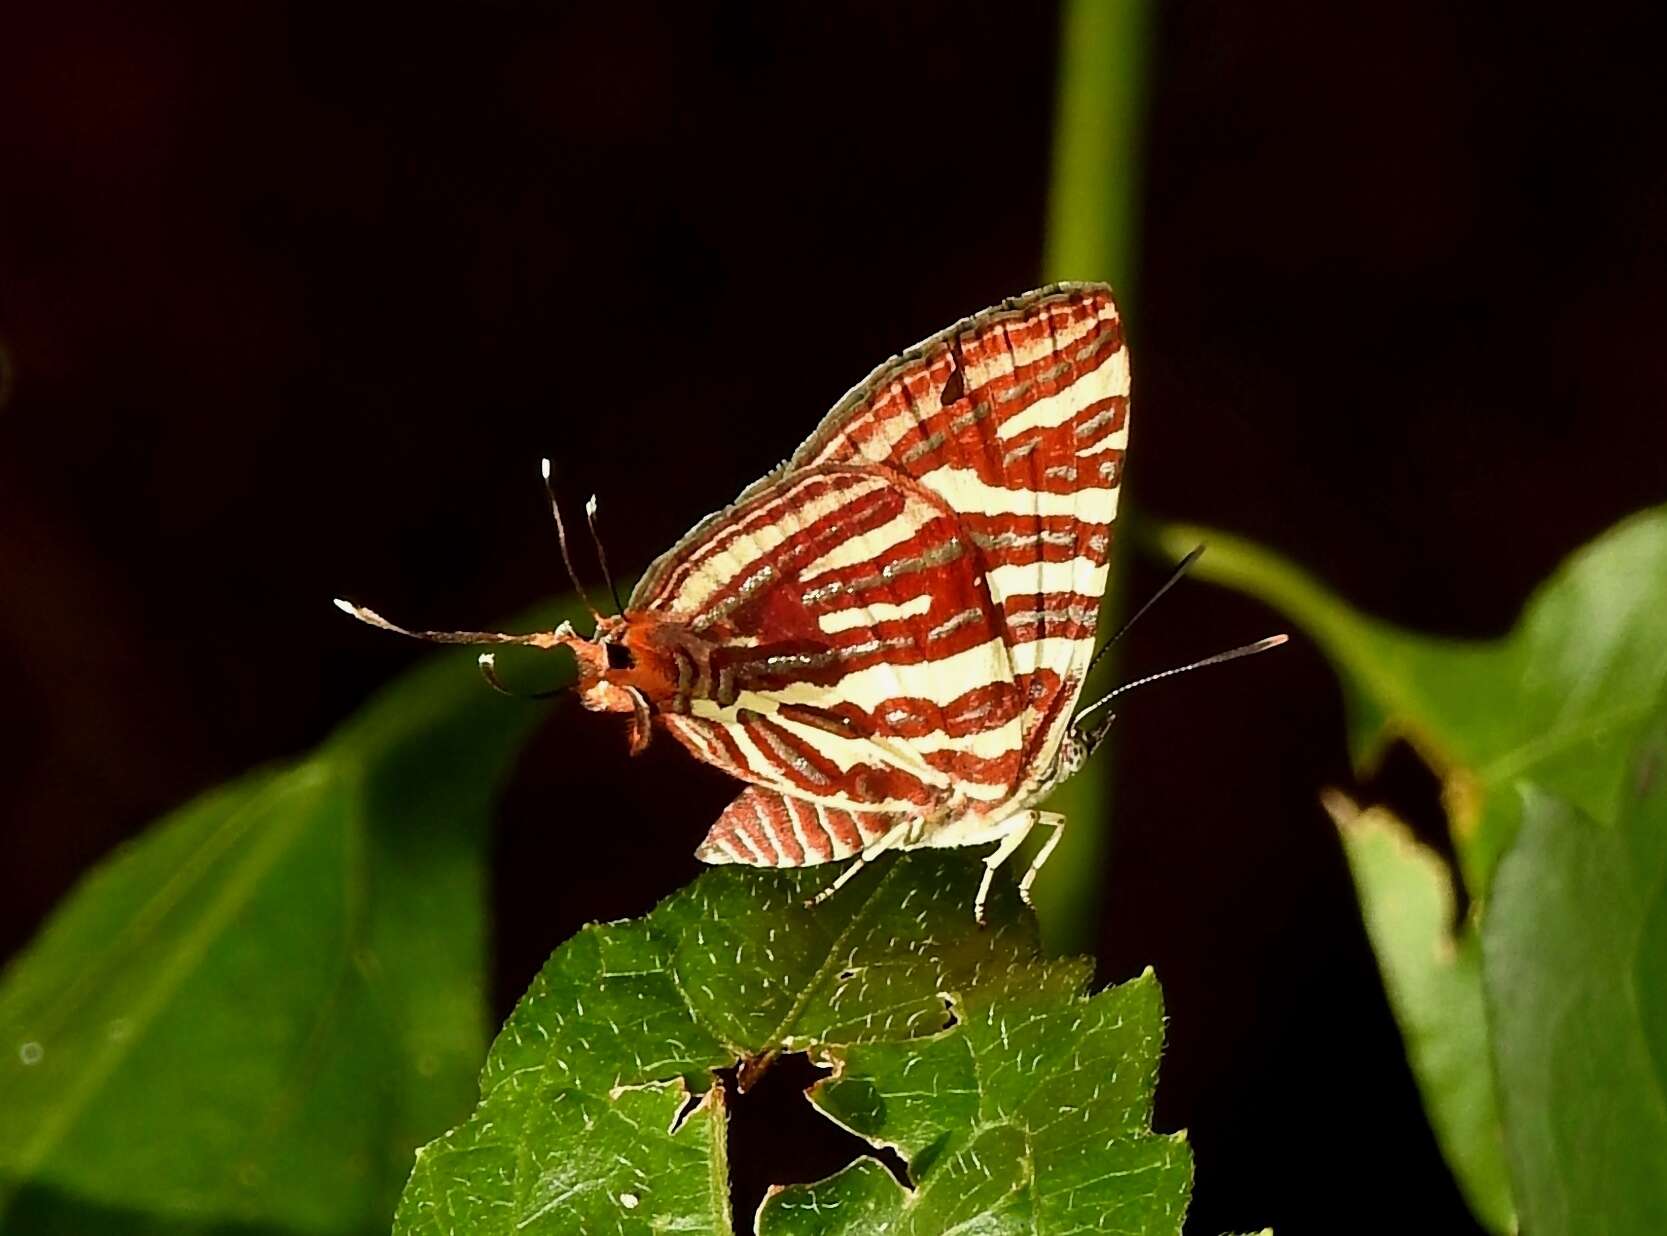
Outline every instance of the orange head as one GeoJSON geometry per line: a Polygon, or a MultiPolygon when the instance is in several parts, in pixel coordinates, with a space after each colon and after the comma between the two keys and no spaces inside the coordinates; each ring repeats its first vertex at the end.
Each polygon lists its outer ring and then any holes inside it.
{"type": "Polygon", "coordinates": [[[677,693],[677,675],[673,659],[658,637],[663,622],[656,616],[641,610],[624,614],[598,617],[596,629],[590,640],[577,635],[570,623],[564,622],[538,643],[545,647],[567,646],[575,657],[578,674],[576,689],[582,706],[591,711],[631,713],[630,749],[633,754],[641,752],[650,742],[652,716],[659,706],[677,693]]]}

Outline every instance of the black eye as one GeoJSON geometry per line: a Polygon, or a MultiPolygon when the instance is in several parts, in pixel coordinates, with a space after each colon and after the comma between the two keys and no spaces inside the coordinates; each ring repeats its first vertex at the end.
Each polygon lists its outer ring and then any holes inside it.
{"type": "Polygon", "coordinates": [[[610,669],[631,669],[635,663],[634,657],[628,648],[623,645],[611,642],[605,645],[607,660],[610,669]]]}

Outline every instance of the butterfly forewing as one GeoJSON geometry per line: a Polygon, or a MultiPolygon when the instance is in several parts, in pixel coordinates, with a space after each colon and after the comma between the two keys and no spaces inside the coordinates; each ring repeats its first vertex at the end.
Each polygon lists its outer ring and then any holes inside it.
{"type": "Polygon", "coordinates": [[[1043,772],[1056,751],[1090,657],[1104,588],[1128,433],[1129,367],[1116,308],[1108,288],[1089,286],[1032,293],[962,322],[881,367],[845,396],[789,462],[789,469],[861,458],[912,476],[944,498],[983,557],[989,593],[1000,610],[1012,671],[1026,698],[1024,759],[1027,769],[1043,772]]]}
{"type": "Polygon", "coordinates": [[[997,819],[1049,772],[1093,648],[1127,439],[1128,365],[1111,293],[1098,286],[1061,286],[1011,301],[954,326],[881,367],[844,397],[788,463],[701,524],[644,574],[631,603],[681,621],[714,646],[707,663],[689,668],[686,706],[671,709],[663,721],[697,756],[755,784],[725,812],[701,853],[710,860],[796,865],[841,857],[901,813],[930,821],[971,811],[997,819]]]}

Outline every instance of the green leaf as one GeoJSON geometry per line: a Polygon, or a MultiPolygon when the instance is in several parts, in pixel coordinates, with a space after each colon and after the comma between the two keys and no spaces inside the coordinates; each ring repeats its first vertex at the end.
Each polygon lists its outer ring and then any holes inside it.
{"type": "Polygon", "coordinates": [[[1327,794],[1326,806],[1338,826],[1370,939],[1430,1123],[1472,1211],[1489,1230],[1506,1234],[1516,1227],[1489,1054],[1482,985],[1480,937],[1474,917],[1454,932],[1455,908],[1449,870],[1442,857],[1419,843],[1403,823],[1383,807],[1361,811],[1340,794],[1327,794]]]}
{"type": "Polygon", "coordinates": [[[557,950],[505,1025],[482,1073],[480,1104],[468,1122],[422,1150],[396,1220],[396,1233],[729,1232],[722,1090],[711,1071],[738,1062],[755,1071],[780,1052],[805,1051],[841,1070],[817,1098],[835,1118],[906,1150],[917,1189],[905,1191],[876,1160],[862,1160],[826,1182],[776,1192],[761,1212],[760,1233],[938,1230],[978,1220],[979,1230],[1176,1232],[1188,1194],[1191,1161],[1183,1139],[1150,1133],[1151,1092],[1162,1032],[1157,987],[1151,976],[1092,998],[1082,996],[1083,967],[1041,962],[1032,918],[1020,910],[1010,880],[998,882],[987,930],[973,928],[970,908],[982,865],[966,856],[924,852],[878,863],[821,905],[803,905],[829,873],[713,870],[639,920],[589,928],[557,950]]]}
{"type": "MultiPolygon", "coordinates": [[[[1634,516],[1572,556],[1536,591],[1510,635],[1498,641],[1458,641],[1409,633],[1356,612],[1288,562],[1227,534],[1170,526],[1158,538],[1169,552],[1204,541],[1211,547],[1194,574],[1244,590],[1282,608],[1306,629],[1337,666],[1344,688],[1356,763],[1367,767],[1390,740],[1404,737],[1441,777],[1451,833],[1465,881],[1478,907],[1486,907],[1494,866],[1520,826],[1519,781],[1528,776],[1599,820],[1612,820],[1627,779],[1627,751],[1648,724],[1667,679],[1667,507],[1634,516]]],[[[1495,1231],[1510,1230],[1512,1210],[1504,1181],[1501,1114],[1494,1088],[1474,921],[1452,936],[1453,906],[1441,862],[1383,816],[1342,831],[1364,918],[1430,1119],[1447,1159],[1478,1218],[1495,1231]]]]}
{"type": "Polygon", "coordinates": [[[1456,641],[1406,632],[1358,613],[1286,561],[1227,534],[1186,527],[1166,527],[1159,540],[1169,552],[1205,541],[1210,547],[1193,574],[1242,589],[1284,610],[1320,644],[1344,677],[1356,760],[1367,764],[1390,739],[1406,738],[1443,780],[1449,820],[1466,883],[1473,896],[1485,897],[1493,867],[1514,833],[1521,811],[1512,783],[1526,777],[1601,820],[1612,819],[1625,777],[1624,753],[1641,731],[1667,681],[1667,506],[1637,514],[1572,556],[1534,593],[1512,633],[1497,642],[1456,641]]]}
{"type": "MultiPolygon", "coordinates": [[[[1102,280],[1113,284],[1126,315],[1134,294],[1146,86],[1145,68],[1150,46],[1151,6],[1148,0],[1067,0],[1061,9],[1060,63],[1044,267],[1046,280],[1102,280]]],[[[1105,867],[1107,820],[1111,795],[1109,761],[1094,760],[1052,796],[1049,806],[1069,819],[1055,854],[1037,879],[1036,899],[1046,941],[1053,953],[1089,950],[1094,946],[1105,867]]],[[[1113,629],[1127,573],[1126,555],[1114,552],[1112,575],[1101,619],[1101,630],[1113,629]]],[[[1123,527],[1130,522],[1126,504],[1123,527]]]]}
{"type": "Polygon", "coordinates": [[[486,691],[466,659],[450,654],[402,679],[298,766],[250,775],[175,811],[90,874],[0,980],[0,1226],[22,1233],[259,1230],[326,1234],[385,1230],[416,1146],[467,1112],[484,1047],[485,827],[494,785],[540,710],[486,691]]]}
{"type": "Polygon", "coordinates": [[[1580,808],[1538,789],[1525,789],[1523,827],[1499,868],[1482,932],[1484,972],[1511,1168],[1525,1230],[1540,1236],[1592,1231],[1620,1235],[1667,1232],[1667,712],[1662,712],[1635,753],[1621,807],[1612,823],[1596,821],[1580,808]]]}
{"type": "Polygon", "coordinates": [[[772,1195],[761,1212],[759,1229],[766,1236],[784,1233],[885,1231],[938,1233],[981,1219],[980,1231],[1145,1233],[1178,1231],[1191,1179],[1190,1155],[1183,1139],[1150,1132],[1152,1095],[1162,1032],[1161,996],[1150,971],[1138,979],[1092,998],[1083,997],[1088,968],[1073,961],[1015,971],[954,999],[957,1026],[927,1041],[836,1047],[827,1052],[836,1074],[815,1089],[814,1099],[833,1119],[873,1142],[893,1146],[909,1159],[914,1192],[905,1191],[886,1171],[861,1173],[861,1220],[841,1211],[840,1225],[809,1226],[806,1219],[834,1208],[830,1199],[855,1194],[858,1180],[839,1177],[819,1185],[790,1187],[772,1195]]]}

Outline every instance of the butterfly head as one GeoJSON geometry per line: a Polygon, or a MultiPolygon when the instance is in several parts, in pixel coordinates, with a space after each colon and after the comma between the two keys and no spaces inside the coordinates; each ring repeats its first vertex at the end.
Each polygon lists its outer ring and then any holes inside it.
{"type": "MultiPolygon", "coordinates": [[[[576,658],[578,682],[574,685],[582,706],[591,711],[625,713],[631,715],[630,746],[633,755],[648,747],[653,714],[664,701],[673,700],[679,689],[677,666],[659,630],[664,624],[653,614],[635,611],[614,615],[596,615],[596,626],[591,638],[580,637],[570,622],[564,621],[553,630],[523,634],[475,631],[440,631],[412,630],[395,624],[368,608],[338,598],[336,607],[361,621],[384,630],[433,643],[473,645],[521,645],[547,649],[566,647],[576,658]]],[[[481,655],[482,673],[495,688],[510,694],[497,680],[492,653],[481,655]]]]}
{"type": "Polygon", "coordinates": [[[1107,737],[1115,719],[1115,714],[1108,713],[1099,718],[1075,722],[1067,729],[1058,754],[1058,780],[1063,781],[1078,772],[1088,761],[1107,737]]]}
{"type": "Polygon", "coordinates": [[[673,696],[677,688],[675,668],[655,637],[656,620],[650,614],[632,613],[599,617],[592,638],[579,637],[570,623],[563,622],[552,635],[551,646],[567,646],[576,658],[578,674],[576,689],[582,706],[591,711],[625,713],[631,715],[630,750],[634,755],[647,747],[652,734],[652,717],[659,703],[673,696]]]}

